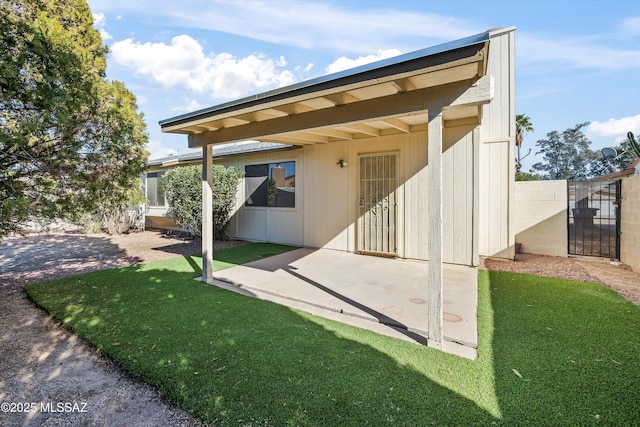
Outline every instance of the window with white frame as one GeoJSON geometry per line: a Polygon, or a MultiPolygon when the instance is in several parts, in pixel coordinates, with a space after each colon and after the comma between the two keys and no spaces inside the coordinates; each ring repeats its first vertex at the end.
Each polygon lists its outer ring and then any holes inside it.
{"type": "Polygon", "coordinates": [[[162,178],[165,172],[151,172],[147,173],[146,186],[146,196],[148,200],[149,206],[165,206],[165,198],[164,187],[162,178]]]}

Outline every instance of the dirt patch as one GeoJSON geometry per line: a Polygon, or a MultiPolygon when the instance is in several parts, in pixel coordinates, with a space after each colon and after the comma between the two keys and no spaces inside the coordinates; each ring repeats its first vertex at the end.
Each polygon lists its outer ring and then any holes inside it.
{"type": "Polygon", "coordinates": [[[560,257],[532,254],[517,254],[515,260],[481,259],[481,268],[504,271],[516,272],[541,276],[555,277],[578,281],[600,283],[613,289],[636,305],[640,305],[640,274],[632,271],[629,267],[622,264],[596,258],[579,257],[560,257]]]}
{"type": "MultiPolygon", "coordinates": [[[[0,412],[0,425],[20,425],[171,426],[175,425],[192,426],[203,425],[189,414],[163,401],[155,390],[116,366],[29,301],[22,290],[24,284],[102,269],[131,265],[136,263],[201,253],[200,241],[166,237],[163,233],[144,232],[119,236],[70,234],[42,235],[10,239],[0,242],[0,326],[2,330],[0,341],[0,403],[14,403],[17,412],[0,412]],[[29,404],[28,411],[23,412],[25,403],[29,404]]],[[[244,244],[244,242],[216,242],[216,249],[244,244]]]]}

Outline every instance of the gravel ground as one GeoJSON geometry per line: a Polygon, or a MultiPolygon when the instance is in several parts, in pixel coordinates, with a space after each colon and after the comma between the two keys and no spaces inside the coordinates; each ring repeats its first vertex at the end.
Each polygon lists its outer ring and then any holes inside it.
{"type": "MultiPolygon", "coordinates": [[[[148,231],[118,236],[69,234],[41,235],[0,241],[0,326],[2,330],[0,341],[0,403],[14,403],[13,409],[24,409],[24,404],[34,404],[35,411],[0,413],[0,425],[56,426],[77,425],[100,426],[198,426],[203,424],[187,413],[165,402],[154,389],[137,380],[102,356],[93,348],[71,333],[27,299],[22,289],[25,284],[75,274],[201,252],[199,241],[185,241],[148,231]]],[[[616,266],[606,262],[591,262],[579,259],[526,254],[519,254],[515,261],[482,260],[482,268],[511,271],[583,281],[605,283],[640,306],[640,275],[623,266],[616,266]]],[[[216,249],[238,245],[245,242],[216,242],[216,249]]]]}
{"type": "MultiPolygon", "coordinates": [[[[2,330],[0,341],[0,410],[0,426],[58,426],[79,425],[102,426],[201,426],[201,422],[185,412],[165,402],[153,388],[136,379],[101,355],[93,348],[66,329],[27,299],[22,289],[25,284],[75,274],[201,252],[199,242],[168,238],[160,233],[145,232],[119,236],[62,234],[34,236],[3,240],[0,244],[0,326],[2,330]],[[4,412],[12,409],[17,412],[4,412]]],[[[235,246],[243,242],[216,242],[216,248],[235,246]]]]}
{"type": "Polygon", "coordinates": [[[640,274],[632,271],[628,266],[618,263],[613,263],[608,260],[584,257],[560,257],[532,254],[517,254],[515,261],[488,259],[482,259],[480,267],[495,270],[516,272],[543,276],[564,278],[577,281],[600,283],[611,288],[635,304],[640,306],[640,274]]]}

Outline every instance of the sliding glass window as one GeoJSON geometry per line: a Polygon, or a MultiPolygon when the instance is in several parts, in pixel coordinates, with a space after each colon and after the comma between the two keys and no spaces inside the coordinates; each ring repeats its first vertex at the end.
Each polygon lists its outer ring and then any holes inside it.
{"type": "Polygon", "coordinates": [[[246,188],[248,197],[245,203],[246,206],[275,207],[279,207],[294,208],[296,195],[295,186],[295,162],[287,162],[251,165],[245,165],[245,176],[246,188]]]}

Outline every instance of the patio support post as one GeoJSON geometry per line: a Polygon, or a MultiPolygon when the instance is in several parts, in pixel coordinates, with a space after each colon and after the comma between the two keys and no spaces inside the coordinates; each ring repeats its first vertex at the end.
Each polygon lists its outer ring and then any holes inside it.
{"type": "Polygon", "coordinates": [[[443,268],[442,264],[443,240],[443,223],[442,206],[443,192],[442,165],[443,129],[442,110],[429,111],[428,136],[428,192],[427,196],[428,204],[427,214],[428,228],[428,286],[427,297],[428,305],[427,346],[442,349],[443,339],[443,268]]]}
{"type": "Polygon", "coordinates": [[[212,150],[212,145],[207,144],[202,147],[203,153],[202,182],[202,276],[203,281],[211,282],[213,277],[213,242],[214,238],[213,223],[213,209],[212,211],[213,197],[212,169],[213,165],[212,150]]]}

